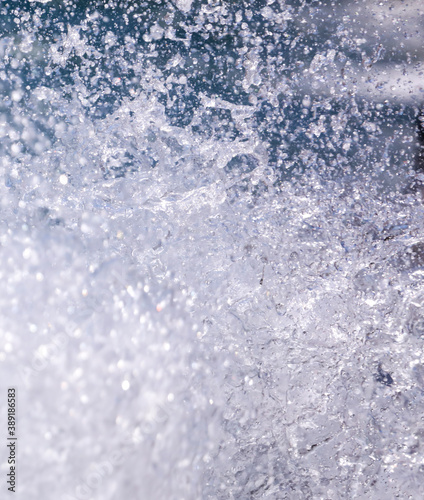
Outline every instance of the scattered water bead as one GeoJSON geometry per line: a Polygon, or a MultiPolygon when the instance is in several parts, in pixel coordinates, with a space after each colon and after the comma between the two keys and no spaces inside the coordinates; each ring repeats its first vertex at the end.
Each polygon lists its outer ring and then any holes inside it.
{"type": "Polygon", "coordinates": [[[63,185],[69,184],[68,183],[68,179],[67,175],[63,174],[61,174],[59,178],[59,182],[63,185]]]}

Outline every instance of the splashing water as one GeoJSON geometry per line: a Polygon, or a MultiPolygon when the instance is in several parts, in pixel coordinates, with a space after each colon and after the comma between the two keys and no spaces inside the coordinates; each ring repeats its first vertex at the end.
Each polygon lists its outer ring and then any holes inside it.
{"type": "MultiPolygon", "coordinates": [[[[0,238],[0,365],[3,393],[10,384],[18,387],[18,497],[26,499],[260,499],[361,499],[418,498],[423,494],[424,326],[424,209],[417,191],[409,188],[422,174],[414,170],[415,124],[421,89],[420,1],[389,7],[376,2],[351,3],[262,1],[248,2],[67,2],[42,0],[3,4],[0,44],[1,225],[0,238]]],[[[3,444],[3,470],[8,468],[3,444]]]]}

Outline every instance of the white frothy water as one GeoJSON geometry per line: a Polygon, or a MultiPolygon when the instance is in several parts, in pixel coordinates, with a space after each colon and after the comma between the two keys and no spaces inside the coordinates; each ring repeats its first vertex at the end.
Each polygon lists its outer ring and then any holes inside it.
{"type": "MultiPolygon", "coordinates": [[[[140,61],[138,78],[126,95],[115,74],[115,91],[121,97],[112,110],[100,117],[91,112],[108,91],[96,92],[79,75],[61,88],[44,84],[26,90],[18,80],[8,89],[12,101],[1,117],[5,140],[2,155],[0,266],[3,287],[0,297],[0,366],[3,387],[14,385],[18,388],[18,497],[24,499],[223,499],[360,499],[419,498],[423,492],[424,374],[423,207],[413,194],[382,193],[378,180],[386,174],[389,187],[398,182],[387,155],[358,175],[347,176],[355,164],[339,154],[329,166],[312,150],[303,150],[301,161],[310,168],[300,176],[281,175],[300,160],[290,156],[290,130],[285,137],[288,152],[280,154],[280,170],[272,163],[270,142],[254,119],[266,94],[277,108],[279,92],[254,50],[245,58],[245,79],[240,83],[250,96],[246,103],[202,92],[189,126],[178,122],[168,112],[171,96],[166,103],[157,96],[171,83],[152,62],[140,61]],[[326,176],[326,168],[340,175],[326,176]]],[[[299,113],[315,115],[307,133],[317,143],[322,137],[346,154],[351,145],[343,134],[351,117],[360,114],[353,105],[330,118],[315,116],[332,104],[304,95],[299,113]]],[[[47,47],[48,73],[65,66],[73,56],[100,58],[102,50],[83,40],[84,23],[47,47]]],[[[295,13],[266,6],[261,16],[285,25],[295,13]]],[[[370,116],[357,129],[367,131],[371,146],[379,133],[370,116]]],[[[167,27],[146,30],[152,44],[174,28],[170,20],[167,27]]],[[[370,144],[351,133],[351,143],[358,142],[367,162],[370,144]]],[[[189,12],[192,2],[178,2],[179,14],[189,12]]],[[[127,71],[120,51],[110,59],[127,71]]],[[[201,32],[206,30],[215,13],[207,11],[201,32]]],[[[107,48],[117,44],[111,31],[104,40],[107,48]]],[[[23,53],[36,42],[23,36],[23,53]]],[[[177,81],[185,87],[189,69],[177,81]]],[[[398,139],[389,137],[386,150],[398,139]]],[[[282,112],[279,127],[286,126],[282,112]]]]}

